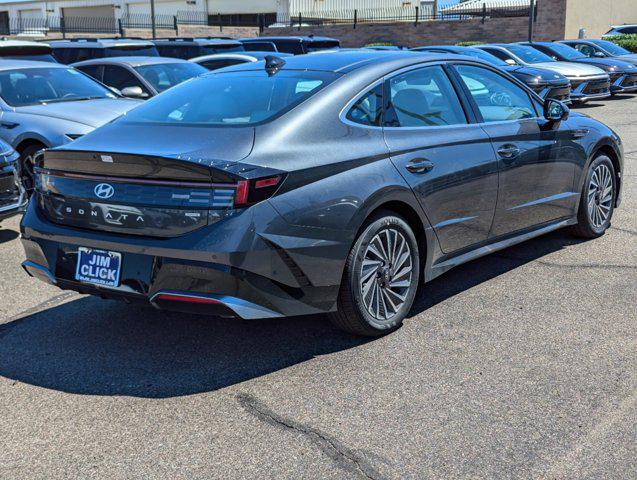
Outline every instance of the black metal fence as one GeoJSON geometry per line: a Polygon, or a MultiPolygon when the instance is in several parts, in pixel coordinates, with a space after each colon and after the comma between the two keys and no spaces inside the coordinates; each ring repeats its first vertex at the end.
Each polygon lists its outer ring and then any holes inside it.
{"type": "MultiPolygon", "coordinates": [[[[428,21],[443,21],[479,18],[484,21],[488,18],[517,17],[528,17],[530,12],[530,0],[491,0],[487,3],[472,1],[458,4],[440,0],[435,9],[432,4],[423,3],[421,7],[408,7],[342,10],[334,11],[322,10],[292,14],[283,12],[264,14],[213,14],[202,11],[180,11],[173,15],[155,15],[155,28],[160,29],[170,29],[177,30],[179,25],[190,25],[213,26],[220,28],[234,26],[257,27],[262,30],[268,27],[294,27],[334,25],[352,25],[354,29],[359,24],[402,22],[417,24],[428,21]]],[[[75,33],[124,35],[124,29],[152,29],[152,19],[150,14],[124,14],[118,19],[114,17],[62,17],[50,16],[39,18],[11,18],[0,21],[0,35],[16,35],[41,36],[50,33],[75,33]]]]}
{"type": "Polygon", "coordinates": [[[469,2],[465,5],[461,3],[439,3],[435,10],[433,4],[421,4],[424,6],[374,9],[358,9],[331,11],[324,10],[294,13],[278,12],[275,27],[293,27],[339,25],[347,24],[355,26],[361,24],[404,22],[418,23],[428,21],[443,21],[472,19],[479,18],[483,20],[490,18],[517,17],[528,17],[530,12],[530,1],[520,0],[502,0],[477,3],[479,2],[469,2]]]}

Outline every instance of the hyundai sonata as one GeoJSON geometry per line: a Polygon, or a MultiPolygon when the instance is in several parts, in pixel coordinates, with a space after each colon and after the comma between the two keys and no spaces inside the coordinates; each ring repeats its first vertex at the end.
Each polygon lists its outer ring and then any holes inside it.
{"type": "Polygon", "coordinates": [[[327,312],[336,325],[352,333],[373,336],[397,329],[411,309],[418,286],[471,259],[569,225],[576,234],[591,238],[603,235],[619,202],[623,163],[620,138],[603,124],[580,114],[569,115],[568,107],[555,100],[542,100],[522,83],[490,65],[468,57],[407,52],[383,53],[359,51],[330,55],[308,55],[233,66],[185,82],[72,143],[46,151],[36,162],[37,187],[21,225],[27,273],[63,288],[105,297],[148,302],[156,307],[254,319],[327,312]]]}

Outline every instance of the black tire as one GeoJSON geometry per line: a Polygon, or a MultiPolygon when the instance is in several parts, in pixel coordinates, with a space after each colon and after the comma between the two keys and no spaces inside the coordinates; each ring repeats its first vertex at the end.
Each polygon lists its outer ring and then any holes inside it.
{"type": "Polygon", "coordinates": [[[337,311],[329,314],[330,320],[338,328],[352,334],[373,337],[384,335],[399,328],[412,306],[419,283],[420,271],[418,243],[412,230],[405,220],[390,211],[381,211],[369,218],[363,226],[347,258],[337,304],[337,311]],[[388,254],[387,257],[396,259],[393,266],[391,262],[369,267],[376,257],[368,248],[373,241],[372,250],[382,241],[379,234],[395,246],[394,255],[388,254]],[[374,298],[379,299],[379,316],[388,318],[379,318],[371,313],[365,302],[371,302],[375,305],[374,298]],[[365,282],[361,286],[361,280],[365,281],[365,276],[372,279],[367,282],[377,282],[370,284],[365,282]],[[363,288],[368,288],[368,294],[363,298],[363,288]],[[409,284],[403,288],[391,285],[409,284]],[[400,303],[400,297],[405,297],[401,305],[392,305],[400,303]],[[398,248],[405,248],[400,255],[398,248]],[[364,267],[364,259],[368,265],[364,267]]]}
{"type": "Polygon", "coordinates": [[[582,238],[597,238],[603,235],[610,226],[616,199],[616,173],[612,161],[605,155],[598,155],[591,163],[588,169],[581,193],[577,216],[578,223],[572,227],[571,231],[575,235],[582,238]],[[596,182],[599,186],[600,181],[599,172],[608,172],[610,179],[611,193],[604,196],[604,189],[594,188],[596,182]],[[606,216],[604,219],[594,212],[595,208],[599,212],[606,216]],[[603,199],[607,199],[606,201],[602,203],[603,199]],[[598,176],[594,178],[597,172],[598,176]]]}
{"type": "Polygon", "coordinates": [[[35,154],[46,147],[41,144],[30,144],[23,149],[20,153],[20,174],[23,185],[30,197],[34,189],[33,158],[35,154]]]}

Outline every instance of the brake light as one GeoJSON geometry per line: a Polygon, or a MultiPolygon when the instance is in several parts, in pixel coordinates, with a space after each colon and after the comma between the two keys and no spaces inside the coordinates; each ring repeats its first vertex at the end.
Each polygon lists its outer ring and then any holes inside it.
{"type": "Polygon", "coordinates": [[[236,185],[236,191],[234,203],[235,206],[243,206],[259,202],[270,197],[275,193],[283,178],[280,174],[275,176],[257,179],[239,181],[236,185]]]}

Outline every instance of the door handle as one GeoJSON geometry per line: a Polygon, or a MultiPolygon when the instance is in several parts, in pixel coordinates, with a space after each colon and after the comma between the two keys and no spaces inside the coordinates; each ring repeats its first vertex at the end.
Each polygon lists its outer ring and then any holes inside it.
{"type": "Polygon", "coordinates": [[[512,159],[516,157],[520,154],[520,150],[517,146],[510,144],[506,144],[498,148],[497,152],[501,158],[506,159],[512,159]]]}
{"type": "Polygon", "coordinates": [[[416,158],[418,159],[413,159],[407,163],[405,167],[409,172],[414,173],[426,173],[430,171],[434,168],[434,163],[426,159],[420,158],[416,158]]]}

